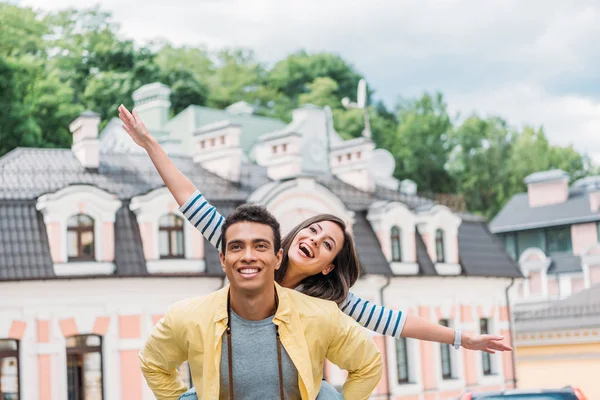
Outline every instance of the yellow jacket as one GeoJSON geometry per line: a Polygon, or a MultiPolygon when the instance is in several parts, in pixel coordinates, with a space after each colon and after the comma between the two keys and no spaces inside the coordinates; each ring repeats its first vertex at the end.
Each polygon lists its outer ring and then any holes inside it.
{"type": "MultiPolygon", "coordinates": [[[[298,371],[300,392],[303,400],[315,399],[319,391],[323,374],[323,365],[326,358],[349,373],[343,388],[344,399],[367,399],[376,387],[382,375],[382,361],[380,353],[364,329],[340,310],[334,302],[313,298],[275,284],[280,303],[272,321],[279,326],[281,342],[298,371]]],[[[227,296],[229,285],[207,296],[188,299],[172,305],[163,319],[156,325],[145,346],[140,353],[141,368],[148,384],[158,400],[177,400],[187,389],[175,369],[188,359],[192,373],[192,379],[197,390],[199,400],[218,399],[219,393],[221,348],[222,338],[227,326],[227,296]]]]}

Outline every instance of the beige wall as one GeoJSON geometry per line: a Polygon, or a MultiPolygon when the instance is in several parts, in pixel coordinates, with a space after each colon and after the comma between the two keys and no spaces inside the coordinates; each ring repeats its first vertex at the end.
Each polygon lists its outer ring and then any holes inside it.
{"type": "Polygon", "coordinates": [[[544,388],[558,388],[570,385],[580,388],[589,399],[600,399],[600,385],[598,385],[598,379],[600,368],[600,337],[598,342],[586,344],[534,346],[517,346],[517,371],[518,387],[523,389],[544,388]]]}

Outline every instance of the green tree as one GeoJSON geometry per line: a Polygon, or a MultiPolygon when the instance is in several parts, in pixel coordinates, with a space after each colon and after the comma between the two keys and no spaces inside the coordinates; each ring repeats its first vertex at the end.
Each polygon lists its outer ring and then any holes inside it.
{"type": "Polygon", "coordinates": [[[399,103],[397,116],[398,124],[395,132],[388,134],[382,134],[379,138],[381,146],[389,150],[396,157],[396,167],[395,176],[399,179],[410,179],[416,182],[420,191],[438,193],[454,193],[455,185],[445,166],[448,159],[448,135],[453,126],[447,110],[447,106],[440,92],[433,95],[426,93],[418,99],[399,103]]]}
{"type": "Polygon", "coordinates": [[[25,54],[39,55],[45,50],[46,44],[43,39],[48,30],[47,22],[42,18],[38,18],[38,15],[31,9],[8,4],[4,3],[0,3],[0,56],[4,57],[13,56],[19,56],[25,54]]]}
{"type": "MultiPolygon", "coordinates": [[[[0,94],[0,107],[1,111],[0,116],[0,156],[17,147],[22,146],[29,147],[36,146],[41,140],[41,129],[33,117],[31,104],[25,101],[31,88],[35,74],[34,68],[27,64],[23,58],[20,63],[10,61],[0,56],[0,94]]],[[[29,60],[31,64],[34,60],[29,60]]]]}
{"type": "Polygon", "coordinates": [[[155,53],[144,47],[137,49],[133,41],[119,39],[119,26],[112,22],[110,13],[102,11],[96,7],[89,9],[61,11],[48,16],[52,36],[49,44],[53,55],[50,59],[52,68],[58,71],[61,79],[72,87],[75,101],[83,104],[84,108],[99,111],[104,120],[109,115],[117,115],[114,105],[130,101],[132,90],[144,84],[153,82],[160,79],[160,68],[154,61],[155,53]],[[100,90],[96,99],[93,90],[100,90]],[[104,104],[100,101],[108,100],[109,96],[110,101],[104,104]],[[114,82],[110,82],[110,78],[115,78],[114,82]],[[110,106],[110,113],[106,108],[110,106]]]}
{"type": "Polygon", "coordinates": [[[513,192],[518,192],[526,190],[526,186],[523,181],[526,176],[535,172],[553,169],[562,169],[570,175],[572,180],[578,179],[590,173],[592,168],[589,158],[581,155],[571,147],[552,146],[549,142],[542,127],[537,129],[527,126],[523,130],[515,141],[509,162],[511,166],[511,176],[510,181],[513,192]]]}
{"type": "Polygon", "coordinates": [[[318,78],[328,77],[337,83],[338,87],[335,92],[339,101],[344,97],[355,98],[358,82],[362,77],[352,66],[339,56],[329,53],[316,53],[310,54],[305,51],[299,51],[276,63],[266,76],[266,84],[296,101],[300,95],[310,90],[308,85],[313,82],[318,78]]]}
{"type": "Polygon", "coordinates": [[[36,145],[40,147],[56,147],[60,148],[69,147],[72,143],[72,135],[69,129],[70,124],[84,109],[82,105],[73,102],[74,96],[72,88],[66,84],[60,81],[57,71],[48,71],[41,67],[40,72],[44,76],[39,76],[32,88],[27,100],[31,105],[35,120],[41,128],[41,141],[36,145]]]}
{"type": "Polygon", "coordinates": [[[217,108],[224,108],[238,101],[246,101],[252,104],[256,102],[258,92],[262,85],[263,67],[255,59],[253,51],[239,49],[233,50],[222,50],[217,55],[218,60],[216,69],[208,84],[210,91],[208,102],[209,105],[217,108]]]}
{"type": "Polygon", "coordinates": [[[497,118],[482,119],[477,116],[472,116],[464,121],[460,126],[453,130],[449,136],[452,149],[450,153],[447,168],[451,176],[456,183],[456,192],[464,198],[468,210],[488,217],[497,213],[513,193],[510,186],[511,165],[508,161],[514,140],[514,136],[504,120],[497,118]]]}
{"type": "Polygon", "coordinates": [[[122,103],[129,107],[133,105],[131,96],[133,91],[137,86],[132,85],[132,74],[127,72],[107,71],[109,72],[98,72],[90,78],[82,97],[82,101],[86,108],[97,112],[101,115],[102,127],[107,123],[109,118],[116,115],[118,107],[122,103]]]}
{"type": "Polygon", "coordinates": [[[312,104],[321,107],[328,105],[333,108],[337,107],[340,103],[336,95],[336,93],[339,87],[338,83],[329,77],[319,77],[307,85],[308,91],[299,95],[299,104],[312,104]]]}
{"type": "Polygon", "coordinates": [[[156,43],[152,45],[159,47],[154,60],[155,65],[160,69],[160,76],[159,80],[170,87],[172,91],[171,95],[172,113],[175,115],[191,105],[204,105],[208,102],[209,91],[208,82],[214,73],[215,67],[207,51],[202,48],[180,47],[174,47],[170,44],[166,43],[156,43]]]}

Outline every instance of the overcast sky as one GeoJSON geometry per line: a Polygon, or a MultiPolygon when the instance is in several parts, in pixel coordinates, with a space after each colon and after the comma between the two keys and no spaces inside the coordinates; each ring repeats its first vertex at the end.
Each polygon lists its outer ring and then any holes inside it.
{"type": "MultiPolygon", "coordinates": [[[[124,35],[141,43],[161,36],[174,44],[203,45],[210,47],[240,46],[254,49],[260,60],[271,63],[298,49],[336,52],[350,62],[366,77],[370,87],[389,105],[395,104],[397,97],[414,97],[425,91],[440,90],[445,95],[451,111],[466,115],[476,112],[483,116],[500,115],[517,127],[527,124],[544,127],[552,143],[562,145],[573,144],[578,150],[586,152],[600,164],[600,44],[600,0],[565,0],[362,0],[168,0],[102,0],[102,9],[112,12],[124,35]]],[[[94,6],[99,0],[15,0],[21,4],[43,9],[80,8],[94,6]]]]}

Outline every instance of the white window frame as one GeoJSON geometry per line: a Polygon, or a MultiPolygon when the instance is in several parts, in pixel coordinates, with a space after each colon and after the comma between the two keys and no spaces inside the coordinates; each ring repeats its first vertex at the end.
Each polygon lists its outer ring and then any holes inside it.
{"type": "Polygon", "coordinates": [[[105,223],[115,224],[116,214],[122,203],[116,196],[93,186],[87,185],[73,185],[50,194],[40,196],[35,207],[42,212],[46,225],[58,223],[60,231],[60,252],[58,256],[60,261],[54,263],[54,271],[56,275],[63,276],[81,275],[112,274],[115,269],[114,260],[104,260],[104,238],[103,231],[105,223]],[[86,214],[94,220],[94,243],[95,261],[68,261],[67,226],[68,218],[78,214],[86,214]]]}
{"type": "Polygon", "coordinates": [[[421,370],[421,357],[420,344],[418,340],[406,338],[408,356],[409,378],[409,383],[404,384],[398,382],[398,363],[396,349],[396,339],[386,335],[387,347],[388,373],[389,389],[392,394],[398,396],[403,396],[420,394],[423,390],[421,370]]]}
{"type": "MultiPolygon", "coordinates": [[[[492,386],[504,384],[503,357],[501,352],[497,352],[496,354],[491,354],[490,357],[491,375],[483,375],[483,365],[482,356],[483,352],[479,353],[476,358],[476,366],[478,381],[479,385],[486,386],[492,386]]],[[[480,328],[480,319],[487,318],[488,320],[488,327],[489,331],[488,334],[492,335],[496,335],[498,331],[499,322],[496,316],[488,314],[483,315],[478,315],[476,322],[477,326],[477,330],[481,335],[480,328]]]]}
{"type": "Polygon", "coordinates": [[[185,273],[200,273],[205,271],[205,261],[193,258],[192,246],[203,246],[205,242],[197,243],[193,243],[191,230],[196,229],[178,209],[176,201],[166,187],[163,187],[152,191],[144,195],[132,198],[130,205],[130,209],[135,213],[139,225],[142,226],[147,223],[150,223],[152,231],[152,254],[150,258],[146,260],[146,266],[149,273],[154,274],[185,273]],[[168,214],[173,214],[184,220],[183,228],[184,252],[184,258],[178,259],[160,259],[159,224],[160,218],[168,214]]]}

